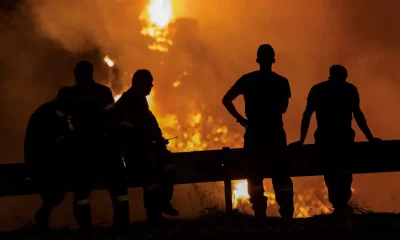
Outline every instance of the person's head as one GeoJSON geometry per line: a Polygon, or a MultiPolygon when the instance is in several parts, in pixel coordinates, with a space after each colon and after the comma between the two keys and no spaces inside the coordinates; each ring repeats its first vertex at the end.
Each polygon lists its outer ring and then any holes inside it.
{"type": "Polygon", "coordinates": [[[92,81],[93,79],[93,65],[88,61],[85,60],[78,63],[77,63],[74,69],[74,73],[75,79],[76,84],[84,84],[92,81]]]}
{"type": "Polygon", "coordinates": [[[347,71],[345,67],[341,65],[334,65],[330,67],[329,71],[330,77],[329,75],[329,80],[337,82],[345,82],[348,76],[348,75],[347,71]]]}
{"type": "Polygon", "coordinates": [[[146,96],[149,95],[153,86],[153,78],[149,70],[144,69],[140,69],[135,72],[132,78],[132,88],[135,93],[146,96]]]}
{"type": "Polygon", "coordinates": [[[273,65],[271,64],[275,63],[275,52],[271,45],[269,44],[264,44],[260,45],[257,51],[257,57],[256,62],[261,65],[273,65]]]}

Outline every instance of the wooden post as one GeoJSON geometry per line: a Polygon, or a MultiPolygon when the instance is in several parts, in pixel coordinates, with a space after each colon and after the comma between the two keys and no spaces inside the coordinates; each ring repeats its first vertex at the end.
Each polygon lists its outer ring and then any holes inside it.
{"type": "Polygon", "coordinates": [[[231,180],[229,179],[225,179],[227,180],[224,180],[225,199],[225,203],[226,213],[231,213],[233,211],[232,198],[232,187],[231,180]]]}

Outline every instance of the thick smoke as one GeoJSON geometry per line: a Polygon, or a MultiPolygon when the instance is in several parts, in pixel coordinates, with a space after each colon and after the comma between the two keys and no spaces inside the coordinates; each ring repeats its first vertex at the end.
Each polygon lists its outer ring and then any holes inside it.
{"type": "MultiPolygon", "coordinates": [[[[182,0],[173,0],[174,16],[189,18],[197,22],[197,31],[188,35],[177,33],[170,54],[162,55],[146,50],[150,40],[138,34],[142,26],[138,17],[148,1],[110,0],[106,1],[78,0],[39,0],[35,1],[5,1],[0,23],[1,41],[0,70],[2,74],[0,99],[1,147],[2,163],[22,162],[22,148],[25,126],[30,115],[40,104],[53,98],[58,88],[73,83],[71,69],[77,60],[86,57],[93,60],[98,73],[95,79],[102,82],[104,77],[101,56],[108,54],[113,57],[118,57],[118,67],[129,75],[138,68],[149,68],[155,76],[155,89],[159,103],[163,103],[162,112],[172,112],[187,111],[189,107],[180,107],[187,103],[193,104],[202,111],[207,111],[228,125],[230,134],[243,133],[243,129],[230,118],[220,103],[222,95],[242,74],[256,69],[255,52],[259,44],[268,43],[273,45],[277,53],[275,70],[289,79],[293,96],[284,121],[289,141],[295,141],[299,136],[299,126],[307,95],[313,84],[327,79],[329,66],[333,64],[344,64],[349,70],[349,81],[358,86],[362,105],[373,133],[385,139],[397,139],[400,135],[398,120],[400,116],[395,104],[399,101],[399,74],[400,33],[398,29],[400,1],[392,0],[370,1],[352,0],[306,1],[288,0],[258,1],[236,0],[204,0],[200,1],[182,0]],[[182,71],[187,71],[188,75],[182,82],[182,90],[173,96],[167,93],[168,89],[182,71]]],[[[367,187],[371,182],[385,184],[388,178],[384,177],[362,177],[356,178],[355,187],[366,201],[380,210],[400,210],[392,203],[377,199],[370,193],[376,190],[367,187]]],[[[314,126],[310,129],[308,141],[312,142],[314,126]]],[[[356,127],[358,140],[365,139],[356,127]]],[[[400,191],[392,186],[393,194],[400,191]]],[[[239,107],[244,105],[238,101],[239,107]]]]}

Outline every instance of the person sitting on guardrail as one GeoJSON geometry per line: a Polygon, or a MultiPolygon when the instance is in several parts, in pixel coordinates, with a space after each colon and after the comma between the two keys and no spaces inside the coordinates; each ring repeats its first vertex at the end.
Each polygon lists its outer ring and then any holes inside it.
{"type": "Polygon", "coordinates": [[[172,206],[171,202],[173,195],[173,184],[174,170],[170,164],[171,152],[167,150],[168,141],[163,137],[162,132],[155,117],[150,110],[146,97],[149,95],[153,86],[153,78],[151,74],[148,70],[137,70],[132,77],[132,87],[122,95],[116,104],[115,111],[115,119],[120,129],[118,138],[124,150],[124,157],[130,177],[134,178],[137,177],[145,182],[144,193],[144,203],[147,215],[147,220],[152,223],[159,223],[164,220],[162,213],[174,216],[179,215],[179,212],[172,206]]]}
{"type": "Polygon", "coordinates": [[[44,229],[49,228],[49,218],[53,209],[61,203],[65,197],[65,193],[68,154],[66,141],[71,133],[69,127],[68,119],[62,106],[66,96],[67,86],[59,90],[55,99],[40,106],[31,116],[28,122],[25,135],[24,146],[24,159],[30,170],[31,174],[31,178],[34,188],[36,188],[42,200],[42,205],[34,216],[37,226],[44,229]]]}
{"type": "Polygon", "coordinates": [[[119,146],[115,144],[108,138],[110,115],[109,109],[113,107],[115,103],[111,90],[106,86],[96,83],[93,79],[93,65],[88,61],[81,61],[74,67],[75,84],[69,91],[67,112],[71,117],[71,122],[74,128],[73,135],[73,147],[70,149],[73,154],[72,163],[72,186],[74,194],[74,202],[73,206],[75,219],[81,229],[92,229],[91,212],[89,198],[91,192],[95,185],[97,180],[106,180],[108,190],[111,197],[114,211],[113,222],[114,227],[125,228],[129,226],[129,205],[126,180],[125,171],[119,146]]]}
{"type": "Polygon", "coordinates": [[[320,158],[325,169],[324,179],[328,190],[329,200],[333,206],[335,215],[340,216],[348,216],[351,211],[348,202],[352,194],[351,187],[353,179],[352,178],[351,166],[352,158],[357,157],[352,154],[352,148],[354,143],[355,133],[352,127],[352,121],[353,115],[356,122],[368,140],[372,142],[381,141],[373,136],[368,126],[364,115],[360,107],[360,100],[357,88],[352,84],[346,81],[348,76],[347,69],[340,65],[332,65],[329,70],[329,80],[317,84],[312,87],[308,95],[306,108],[304,112],[301,124],[301,135],[299,141],[291,144],[291,146],[299,146],[304,144],[312,115],[315,111],[318,127],[314,135],[316,145],[320,158]]]}

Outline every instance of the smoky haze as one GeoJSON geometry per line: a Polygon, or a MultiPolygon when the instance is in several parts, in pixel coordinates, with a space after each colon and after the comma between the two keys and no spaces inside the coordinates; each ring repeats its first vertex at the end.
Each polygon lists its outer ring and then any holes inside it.
{"type": "MultiPolygon", "coordinates": [[[[275,71],[287,77],[293,90],[288,112],[284,117],[289,142],[296,141],[299,136],[300,121],[308,92],[312,85],[327,79],[329,67],[333,64],[344,64],[349,72],[349,80],[359,88],[361,103],[373,134],[384,139],[397,139],[400,135],[399,119],[400,115],[396,106],[400,99],[399,90],[400,45],[399,16],[400,2],[395,0],[368,1],[354,0],[309,0],[305,1],[289,0],[237,0],[203,1],[171,0],[175,17],[195,20],[196,29],[179,28],[177,24],[174,42],[169,53],[156,53],[147,49],[150,39],[140,35],[142,24],[138,18],[148,1],[110,0],[99,1],[85,0],[49,0],[15,1],[2,10],[0,26],[1,39],[0,71],[2,75],[0,95],[1,163],[21,162],[23,158],[23,141],[26,124],[31,114],[40,104],[53,98],[60,87],[73,84],[72,68],[78,59],[87,58],[93,61],[96,69],[96,81],[103,82],[106,77],[106,68],[100,58],[107,54],[118,59],[118,66],[128,77],[122,79],[126,88],[129,84],[129,75],[139,68],[149,68],[155,77],[156,103],[161,114],[172,113],[182,117],[187,113],[205,112],[229,127],[228,136],[239,136],[244,132],[222,107],[221,98],[230,86],[243,74],[257,69],[255,54],[257,47],[263,43],[270,43],[276,50],[275,71]],[[182,81],[181,90],[173,90],[171,85],[184,70],[189,73],[182,81]],[[187,34],[179,33],[180,29],[191,32],[187,34]]],[[[377,198],[367,191],[370,184],[388,184],[389,175],[371,177],[358,177],[363,181],[356,182],[363,193],[362,197],[380,210],[400,210],[394,203],[385,203],[387,207],[381,207],[377,198]]],[[[206,148],[219,148],[225,145],[235,146],[234,141],[208,144],[206,148]]],[[[388,191],[399,192],[400,186],[394,184],[392,179],[392,185],[387,187],[388,191]]],[[[365,139],[356,126],[357,140],[365,139]]],[[[313,125],[308,135],[308,142],[312,142],[313,125]]],[[[190,128],[189,124],[182,122],[182,129],[190,128]]],[[[242,101],[238,100],[238,106],[243,107],[242,101]]],[[[400,176],[392,173],[391,178],[400,176]]]]}

